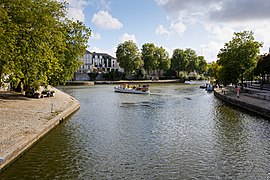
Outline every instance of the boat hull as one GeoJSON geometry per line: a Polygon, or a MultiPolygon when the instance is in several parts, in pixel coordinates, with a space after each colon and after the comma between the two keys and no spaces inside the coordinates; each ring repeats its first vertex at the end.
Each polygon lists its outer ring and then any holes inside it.
{"type": "Polygon", "coordinates": [[[148,91],[144,91],[132,89],[130,88],[126,89],[118,88],[114,88],[114,91],[119,93],[123,93],[136,94],[150,94],[150,93],[149,89],[148,91]]]}

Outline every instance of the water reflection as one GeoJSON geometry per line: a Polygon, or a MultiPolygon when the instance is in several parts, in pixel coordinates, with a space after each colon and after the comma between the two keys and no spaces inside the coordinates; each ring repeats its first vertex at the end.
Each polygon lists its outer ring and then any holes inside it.
{"type": "Polygon", "coordinates": [[[269,121],[224,104],[209,94],[195,86],[175,85],[155,85],[151,86],[152,95],[134,95],[113,93],[113,86],[103,86],[67,88],[63,89],[81,102],[81,109],[67,121],[58,127],[26,154],[0,175],[0,179],[15,179],[19,178],[26,179],[30,177],[37,179],[43,178],[50,179],[191,179],[195,178],[202,179],[265,179],[270,168],[270,147],[269,143],[270,137],[270,126],[269,121]]]}

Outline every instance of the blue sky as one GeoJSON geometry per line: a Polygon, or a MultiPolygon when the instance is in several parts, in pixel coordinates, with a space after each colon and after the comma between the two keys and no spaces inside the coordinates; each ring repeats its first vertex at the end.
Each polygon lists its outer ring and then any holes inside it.
{"type": "Polygon", "coordinates": [[[144,43],[153,43],[157,46],[161,46],[167,50],[171,56],[174,49],[179,48],[183,49],[188,48],[194,49],[198,55],[203,55],[208,62],[216,61],[218,52],[223,47],[225,43],[231,40],[234,32],[246,30],[254,32],[255,40],[263,42],[264,46],[261,50],[261,54],[268,52],[270,44],[270,4],[268,0],[172,0],[66,0],[69,9],[67,14],[69,18],[82,21],[88,27],[92,30],[92,36],[89,40],[88,46],[88,50],[98,52],[104,52],[114,56],[118,44],[127,40],[133,40],[140,50],[144,43]]]}

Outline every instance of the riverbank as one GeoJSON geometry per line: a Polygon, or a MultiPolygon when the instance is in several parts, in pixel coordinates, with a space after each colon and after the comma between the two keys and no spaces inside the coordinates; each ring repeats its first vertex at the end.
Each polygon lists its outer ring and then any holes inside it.
{"type": "Polygon", "coordinates": [[[0,172],[11,163],[19,157],[32,146],[38,141],[46,134],[60,123],[67,117],[77,110],[80,106],[79,102],[75,99],[67,94],[66,94],[55,88],[50,89],[55,91],[55,97],[37,99],[27,98],[20,94],[16,94],[11,92],[5,92],[1,93],[0,100],[0,113],[1,111],[0,121],[0,172]]]}
{"type": "Polygon", "coordinates": [[[215,89],[214,94],[215,96],[223,101],[236,106],[243,108],[260,115],[267,118],[268,120],[270,117],[270,105],[269,101],[258,97],[257,95],[261,93],[261,92],[250,93],[250,91],[245,92],[240,94],[239,99],[237,96],[235,91],[230,88],[224,88],[222,89],[215,89]]]}
{"type": "Polygon", "coordinates": [[[145,84],[160,83],[184,83],[182,82],[178,79],[171,79],[169,80],[128,80],[112,81],[96,81],[93,83],[97,85],[102,84],[126,84],[124,83],[129,84],[145,84]]]}

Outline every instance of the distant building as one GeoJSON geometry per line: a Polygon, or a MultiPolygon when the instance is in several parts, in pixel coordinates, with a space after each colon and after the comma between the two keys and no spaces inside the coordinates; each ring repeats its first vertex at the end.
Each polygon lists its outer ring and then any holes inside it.
{"type": "Polygon", "coordinates": [[[119,72],[123,72],[123,70],[124,69],[120,68],[119,64],[115,58],[105,53],[98,53],[94,52],[92,53],[86,50],[85,54],[84,55],[81,59],[81,60],[83,63],[76,72],[75,75],[74,80],[90,80],[89,73],[96,73],[98,72],[103,73],[114,72],[112,71],[119,72]]]}

